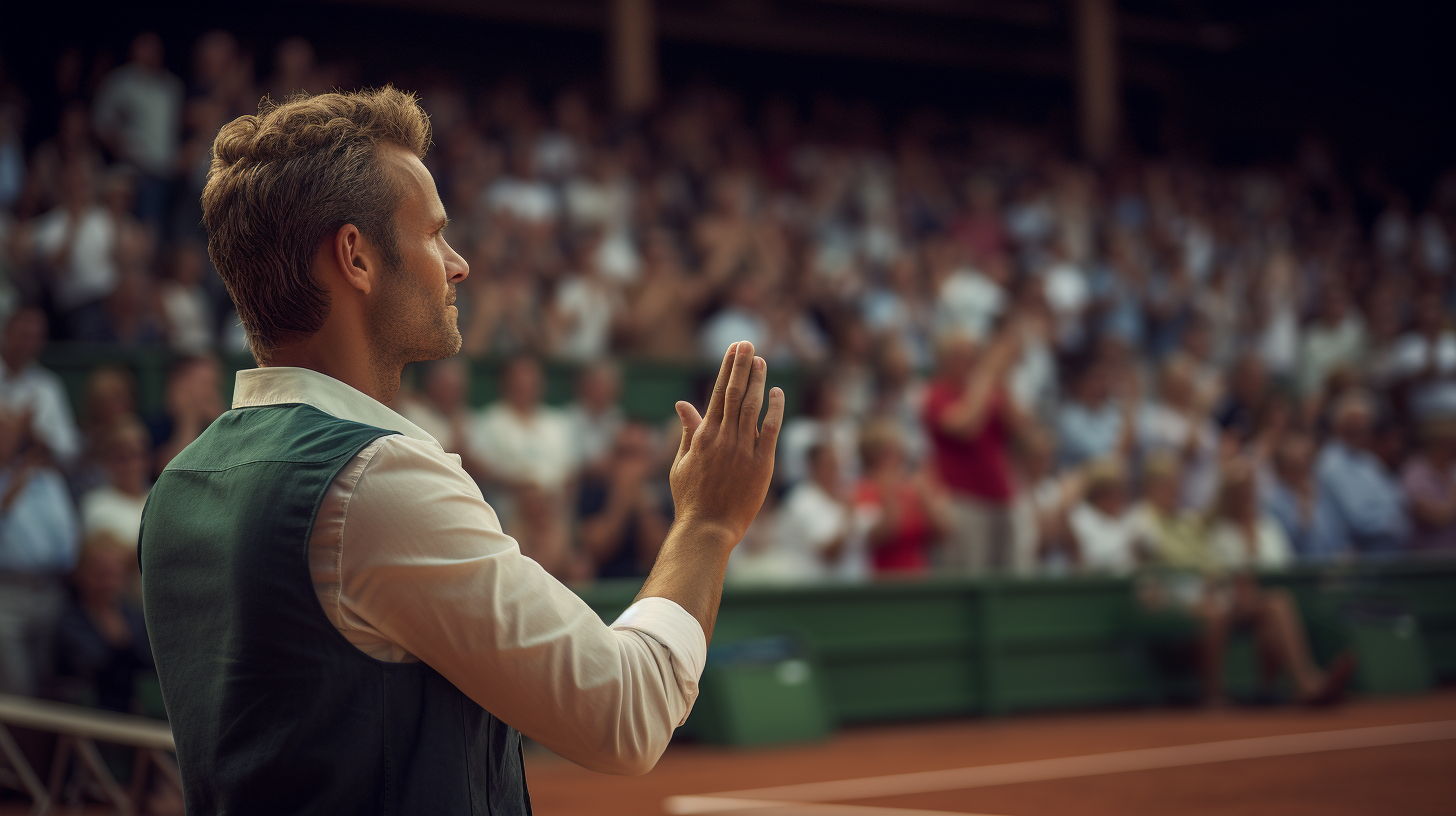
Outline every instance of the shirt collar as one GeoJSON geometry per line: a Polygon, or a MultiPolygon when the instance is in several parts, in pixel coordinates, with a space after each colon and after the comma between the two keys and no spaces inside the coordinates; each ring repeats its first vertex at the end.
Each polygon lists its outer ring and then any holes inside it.
{"type": "Polygon", "coordinates": [[[432,436],[385,405],[343,382],[311,369],[296,367],[266,367],[237,371],[232,405],[233,409],[296,403],[307,404],[335,417],[398,432],[413,439],[439,444],[432,436]]]}

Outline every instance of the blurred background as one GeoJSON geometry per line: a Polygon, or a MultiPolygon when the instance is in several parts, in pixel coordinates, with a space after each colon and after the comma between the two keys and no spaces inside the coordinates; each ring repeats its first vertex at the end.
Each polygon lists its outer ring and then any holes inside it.
{"type": "Polygon", "coordinates": [[[607,616],[626,606],[673,519],[666,475],[677,440],[672,402],[701,399],[728,343],[752,340],[790,404],[770,500],[735,554],[703,699],[681,742],[752,744],[821,737],[840,724],[1115,705],[1329,704],[1346,694],[1431,693],[1456,673],[1456,117],[1450,116],[1450,20],[1420,4],[1179,0],[537,0],[381,0],[134,8],[28,4],[0,16],[0,691],[161,717],[134,577],[138,527],[150,480],[230,404],[232,372],[253,364],[234,310],[208,258],[199,202],[216,129],[271,97],[391,84],[417,93],[434,126],[429,166],[452,218],[447,237],[473,270],[459,290],[462,355],[411,369],[394,408],[458,453],[523,549],[607,616]]]}

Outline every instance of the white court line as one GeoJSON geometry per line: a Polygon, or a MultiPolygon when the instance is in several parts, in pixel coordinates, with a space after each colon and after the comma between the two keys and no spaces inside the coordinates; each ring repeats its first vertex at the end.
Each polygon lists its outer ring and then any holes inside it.
{"type": "Polygon", "coordinates": [[[812,803],[874,798],[1185,766],[1228,761],[1443,740],[1456,739],[1456,719],[1432,722],[1261,737],[962,768],[760,788],[694,796],[670,797],[663,804],[669,814],[685,814],[755,810],[765,807],[759,802],[786,803],[812,803]],[[708,801],[718,801],[717,811],[707,810],[708,801]]]}
{"type": "Polygon", "coordinates": [[[756,816],[990,816],[986,814],[852,805],[731,799],[708,796],[680,796],[669,799],[678,809],[668,811],[677,814],[698,814],[708,816],[714,814],[751,812],[756,816]]]}

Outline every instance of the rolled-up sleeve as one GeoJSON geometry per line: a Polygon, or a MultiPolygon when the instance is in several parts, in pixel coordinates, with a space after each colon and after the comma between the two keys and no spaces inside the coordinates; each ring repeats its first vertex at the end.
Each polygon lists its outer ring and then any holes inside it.
{"type": "Polygon", "coordinates": [[[435,444],[391,435],[360,454],[368,458],[346,503],[338,563],[340,611],[357,627],[367,629],[428,664],[485,709],[558,754],[590,769],[632,775],[650,770],[665,749],[674,728],[684,722],[693,703],[706,656],[706,639],[698,621],[670,599],[648,597],[636,603],[608,627],[580,598],[521,553],[468,475],[435,444]]]}

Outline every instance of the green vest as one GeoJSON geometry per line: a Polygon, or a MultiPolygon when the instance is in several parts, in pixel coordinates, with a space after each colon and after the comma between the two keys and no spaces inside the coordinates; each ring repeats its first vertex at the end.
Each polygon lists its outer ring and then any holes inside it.
{"type": "Polygon", "coordinates": [[[373,659],[348,642],[327,619],[313,587],[307,556],[312,522],[336,474],[365,446],[391,431],[333,417],[311,406],[291,404],[228,411],[172,461],[159,478],[146,505],[140,546],[146,621],[173,731],[188,814],[529,814],[519,735],[422,662],[394,663],[373,659]]]}

